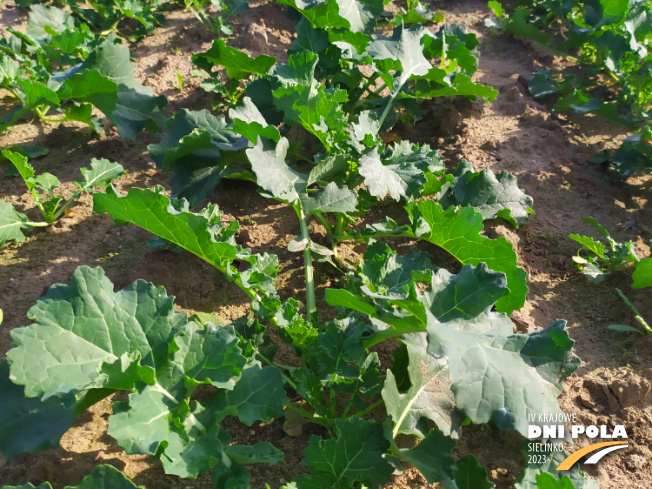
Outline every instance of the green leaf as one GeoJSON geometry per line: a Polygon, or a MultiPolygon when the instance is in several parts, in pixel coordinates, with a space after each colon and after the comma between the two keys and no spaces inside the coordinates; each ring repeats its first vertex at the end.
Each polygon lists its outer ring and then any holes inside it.
{"type": "Polygon", "coordinates": [[[60,398],[53,397],[44,402],[36,398],[25,397],[24,388],[11,382],[9,378],[9,366],[5,360],[0,365],[0,389],[3,394],[0,400],[0,449],[6,458],[13,458],[24,453],[37,451],[58,446],[59,441],[65,432],[71,427],[75,417],[73,410],[66,407],[60,398]]]}
{"type": "Polygon", "coordinates": [[[242,376],[232,391],[221,390],[212,398],[208,407],[217,413],[216,418],[220,420],[227,416],[237,416],[240,421],[249,426],[258,421],[267,423],[283,414],[283,408],[289,401],[285,393],[283,379],[280,370],[272,367],[262,367],[258,365],[254,365],[242,371],[242,376]]]}
{"type": "Polygon", "coordinates": [[[528,90],[533,97],[533,98],[538,99],[559,92],[561,89],[550,81],[550,70],[540,70],[535,73],[528,85],[528,90]]]}
{"type": "Polygon", "coordinates": [[[290,142],[284,137],[276,144],[275,148],[271,148],[269,143],[259,139],[255,147],[248,149],[246,153],[256,177],[258,185],[276,199],[293,204],[299,201],[299,193],[305,192],[307,176],[290,168],[285,161],[290,142]]]}
{"type": "Polygon", "coordinates": [[[503,17],[503,16],[505,12],[500,2],[494,0],[490,0],[488,3],[488,7],[495,13],[497,17],[503,17]]]}
{"type": "MultiPolygon", "coordinates": [[[[136,489],[140,488],[134,484],[122,472],[110,465],[99,465],[94,468],[91,473],[84,478],[78,486],[66,486],[65,489],[136,489]]],[[[20,486],[3,486],[3,489],[52,489],[52,486],[46,482],[36,487],[30,483],[20,486]]]]}
{"type": "MultiPolygon", "coordinates": [[[[155,96],[152,90],[140,84],[134,77],[134,70],[129,58],[129,51],[126,47],[115,44],[112,39],[107,39],[91,52],[87,59],[76,68],[77,73],[95,70],[103,77],[117,85],[117,95],[115,99],[115,109],[111,102],[106,106],[99,107],[116,127],[120,136],[129,139],[135,139],[140,131],[146,127],[153,127],[157,129],[162,127],[164,117],[162,109],[168,102],[164,96],[155,96]]],[[[108,83],[102,81],[102,89],[108,87],[108,83]]],[[[107,98],[93,99],[107,101],[107,98]]]]}
{"type": "Polygon", "coordinates": [[[462,158],[454,175],[454,184],[438,193],[438,201],[445,210],[452,205],[471,206],[482,215],[483,219],[493,219],[499,217],[506,219],[516,227],[521,226],[528,219],[533,203],[533,199],[518,188],[516,176],[504,171],[496,175],[489,168],[475,173],[472,164],[462,158]]]}
{"type": "Polygon", "coordinates": [[[352,32],[363,32],[368,34],[373,32],[376,25],[377,20],[384,9],[384,0],[336,0],[339,7],[339,14],[349,22],[349,30],[352,32]]]}
{"type": "Polygon", "coordinates": [[[73,274],[70,285],[57,285],[50,288],[47,295],[31,308],[27,316],[36,322],[26,327],[14,329],[10,334],[16,346],[6,354],[11,367],[11,378],[17,383],[25,386],[25,395],[29,397],[42,396],[44,401],[52,396],[63,395],[90,388],[107,387],[127,388],[136,381],[149,379],[151,368],[160,363],[167,354],[167,343],[186,322],[186,315],[174,312],[172,297],[168,297],[164,289],[139,280],[117,294],[102,269],[81,266],[73,274]],[[142,367],[132,367],[132,363],[139,360],[142,367]]]}
{"type": "MultiPolygon", "coordinates": [[[[149,145],[148,149],[158,167],[164,169],[172,169],[174,173],[171,182],[174,195],[188,199],[193,202],[198,202],[206,198],[222,178],[234,173],[245,173],[246,169],[230,158],[249,145],[247,139],[234,133],[232,127],[226,123],[224,116],[213,116],[208,110],[194,111],[182,109],[166,124],[167,132],[158,144],[149,145]]],[[[245,160],[244,155],[240,155],[241,161],[245,160]]]]}
{"type": "Polygon", "coordinates": [[[233,461],[239,463],[264,463],[275,464],[284,460],[284,453],[280,450],[268,442],[260,442],[253,445],[230,445],[224,448],[226,453],[233,461]]]}
{"type": "Polygon", "coordinates": [[[300,198],[305,216],[307,217],[315,213],[333,212],[338,213],[355,212],[357,203],[356,194],[347,187],[337,187],[336,183],[331,182],[325,187],[309,195],[304,194],[300,194],[300,198]]]}
{"type": "Polygon", "coordinates": [[[125,171],[122,165],[103,158],[101,159],[91,158],[91,169],[83,168],[80,169],[85,181],[74,183],[81,189],[87,191],[92,191],[95,186],[100,186],[104,187],[108,186],[111,181],[122,175],[125,171]]]}
{"type": "Polygon", "coordinates": [[[510,243],[503,237],[493,240],[488,239],[480,234],[483,230],[481,214],[469,207],[461,208],[451,207],[444,211],[440,205],[432,201],[423,201],[408,204],[406,208],[411,220],[413,235],[441,247],[456,258],[463,264],[477,265],[483,262],[491,269],[505,274],[510,294],[499,299],[496,305],[496,311],[510,313],[522,307],[524,303],[527,290],[526,279],[527,273],[517,265],[516,255],[510,243]]]}
{"type": "Polygon", "coordinates": [[[541,331],[526,335],[512,334],[512,324],[490,325],[479,323],[463,330],[455,323],[441,323],[430,315],[427,329],[428,341],[428,353],[437,357],[446,356],[456,404],[475,423],[485,423],[491,420],[501,429],[513,428],[527,437],[530,416],[542,413],[560,413],[556,398],[561,393],[561,382],[579,366],[579,360],[570,353],[573,344],[564,328],[566,321],[556,321],[541,331]]]}
{"type": "Polygon", "coordinates": [[[528,21],[531,14],[530,10],[526,8],[517,8],[509,18],[507,18],[503,28],[505,32],[514,35],[531,39],[543,45],[547,45],[549,40],[549,35],[540,31],[535,25],[528,21]]]}
{"type": "Polygon", "coordinates": [[[193,478],[219,464],[223,447],[216,425],[207,428],[209,419],[201,421],[202,407],[197,402],[195,411],[190,412],[185,418],[177,418],[176,412],[180,409],[180,400],[176,399],[161,386],[146,386],[142,391],[129,395],[129,401],[114,403],[113,414],[109,419],[108,434],[116,439],[128,454],[146,454],[153,455],[159,453],[166,473],[193,478]]]}
{"type": "Polygon", "coordinates": [[[612,324],[607,327],[607,329],[622,332],[633,332],[641,334],[643,333],[638,329],[634,327],[626,325],[618,324],[612,324]]]}
{"type": "Polygon", "coordinates": [[[0,200],[0,245],[10,240],[14,240],[17,242],[22,242],[26,240],[25,236],[21,230],[30,227],[26,224],[29,220],[25,215],[16,211],[12,205],[4,200],[0,200]]]}
{"type": "Polygon", "coordinates": [[[456,466],[454,470],[455,479],[454,481],[455,485],[452,489],[491,489],[496,486],[488,480],[485,467],[481,466],[477,460],[472,454],[466,455],[456,462],[456,466]]]}
{"type": "MultiPolygon", "coordinates": [[[[396,381],[396,375],[402,372],[395,372],[396,367],[388,371],[382,392],[387,412],[392,418],[395,425],[393,431],[394,437],[399,434],[408,434],[426,438],[428,429],[426,419],[432,420],[440,430],[439,435],[454,435],[459,428],[461,420],[458,413],[455,409],[455,403],[451,388],[451,382],[446,369],[446,363],[444,359],[438,359],[428,354],[426,350],[428,345],[425,334],[410,334],[403,336],[401,342],[406,345],[409,361],[406,372],[409,377],[410,387],[405,391],[400,391],[396,381]]],[[[428,478],[429,483],[435,482],[428,478]]]]}
{"type": "Polygon", "coordinates": [[[246,53],[226,45],[224,41],[220,39],[215,39],[210,49],[202,54],[197,54],[192,57],[192,62],[210,74],[214,66],[225,68],[228,78],[232,80],[240,80],[248,77],[251,75],[264,76],[276,62],[276,58],[265,55],[260,55],[255,58],[251,57],[246,53]]]}
{"type": "Polygon", "coordinates": [[[319,28],[350,29],[350,22],[339,14],[340,9],[337,0],[278,0],[278,3],[292,7],[301,13],[314,27],[319,28]]]}
{"type": "Polygon", "coordinates": [[[360,158],[358,171],[363,178],[366,186],[371,195],[382,200],[389,194],[396,201],[403,199],[410,200],[418,196],[420,187],[426,183],[425,172],[431,169],[434,165],[437,170],[441,169],[438,164],[442,162],[437,152],[429,152],[429,147],[425,146],[421,149],[417,146],[411,147],[410,142],[404,141],[385,151],[381,157],[377,147],[360,158]]]}
{"type": "Polygon", "coordinates": [[[347,91],[336,88],[327,88],[315,80],[314,75],[318,60],[318,55],[308,52],[304,52],[290,55],[288,64],[275,72],[283,85],[273,92],[275,107],[284,113],[284,121],[289,124],[302,126],[317,137],[328,148],[337,141],[345,137],[348,123],[348,119],[342,108],[342,104],[348,101],[347,91]]]}
{"type": "Polygon", "coordinates": [[[452,456],[453,450],[455,446],[455,441],[437,430],[432,430],[416,447],[409,449],[401,449],[400,452],[402,458],[419,469],[426,479],[428,483],[432,484],[436,482],[446,481],[453,478],[453,468],[455,465],[455,461],[452,456]]]}
{"type": "Polygon", "coordinates": [[[598,284],[603,283],[606,279],[606,274],[604,270],[598,265],[594,263],[588,263],[582,267],[582,272],[585,276],[591,283],[598,284]]]}
{"type": "Polygon", "coordinates": [[[605,246],[601,242],[597,241],[590,237],[574,234],[569,234],[569,238],[581,244],[585,248],[590,251],[596,254],[600,259],[605,259],[605,246]]]}
{"type": "Polygon", "coordinates": [[[296,478],[298,489],[317,487],[349,487],[358,481],[369,487],[375,487],[382,486],[390,480],[394,468],[382,457],[390,446],[383,433],[383,424],[352,418],[346,421],[340,420],[335,420],[337,438],[326,440],[314,435],[310,436],[309,445],[304,451],[306,458],[301,462],[313,470],[308,476],[301,475],[296,478]]]}
{"type": "Polygon", "coordinates": [[[633,281],[632,286],[633,289],[638,289],[652,286],[652,256],[642,260],[637,263],[636,268],[632,276],[633,281]]]}
{"type": "Polygon", "coordinates": [[[94,468],[92,472],[84,478],[78,486],[64,488],[67,489],[138,489],[138,487],[129,480],[124,474],[114,467],[110,465],[101,465],[94,468]]]}
{"type": "Polygon", "coordinates": [[[652,173],[652,126],[647,125],[641,128],[638,132],[627,137],[611,158],[613,167],[619,176],[624,179],[630,176],[640,169],[648,173],[652,173]]]}
{"type": "Polygon", "coordinates": [[[380,72],[388,72],[392,69],[400,70],[400,74],[397,78],[397,84],[399,88],[413,76],[419,76],[426,75],[432,66],[423,54],[422,37],[430,35],[429,31],[419,24],[407,29],[401,25],[395,28],[391,37],[379,36],[374,36],[368,46],[366,53],[373,59],[374,65],[380,72]]]}
{"type": "Polygon", "coordinates": [[[226,274],[227,279],[241,283],[244,288],[251,291],[251,297],[256,297],[255,291],[259,291],[266,297],[275,297],[272,283],[278,271],[278,259],[273,255],[253,255],[235,243],[235,233],[240,229],[236,221],[227,226],[223,225],[221,221],[222,213],[217,206],[211,204],[198,213],[190,212],[188,202],[184,199],[170,199],[161,193],[162,189],[148,190],[131,188],[126,196],[120,197],[112,187],[108,187],[106,194],[95,193],[93,197],[94,201],[94,210],[99,213],[108,212],[114,220],[121,223],[131,222],[164,239],[192,253],[226,274]],[[258,273],[264,275],[255,277],[250,273],[240,272],[232,262],[237,259],[250,263],[258,273]],[[251,280],[246,284],[242,283],[243,278],[251,280]]]}
{"type": "Polygon", "coordinates": [[[256,106],[249,97],[244,97],[241,105],[229,110],[229,117],[233,122],[233,131],[245,137],[255,145],[259,137],[263,137],[278,142],[280,138],[280,134],[277,128],[268,124],[265,119],[256,106]]]}

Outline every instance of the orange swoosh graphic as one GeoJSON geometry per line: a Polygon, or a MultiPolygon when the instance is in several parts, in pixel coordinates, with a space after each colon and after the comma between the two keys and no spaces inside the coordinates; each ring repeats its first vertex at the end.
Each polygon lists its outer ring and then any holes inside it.
{"type": "Polygon", "coordinates": [[[591,452],[600,448],[615,445],[624,445],[628,442],[618,441],[616,442],[605,442],[593,444],[585,447],[575,452],[569,456],[558,466],[556,470],[568,470],[581,458],[585,455],[591,452]]]}

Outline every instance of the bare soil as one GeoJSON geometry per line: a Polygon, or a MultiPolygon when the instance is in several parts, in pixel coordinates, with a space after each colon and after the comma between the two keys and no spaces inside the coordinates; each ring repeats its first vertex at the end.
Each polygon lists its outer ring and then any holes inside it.
{"type": "MultiPolygon", "coordinates": [[[[480,67],[474,78],[499,90],[498,98],[490,103],[449,100],[425,103],[423,120],[411,127],[397,129],[398,136],[439,148],[451,170],[463,156],[479,169],[506,170],[518,176],[520,186],[534,198],[536,215],[518,231],[500,223],[491,225],[486,234],[507,237],[518,253],[520,265],[528,271],[529,293],[525,307],[512,315],[516,331],[535,331],[559,318],[565,319],[583,365],[566,383],[559,400],[565,413],[575,413],[582,424],[626,424],[630,447],[613,453],[596,465],[582,467],[606,489],[647,489],[652,486],[652,338],[606,330],[610,323],[634,324],[633,315],[614,292],[621,288],[645,317],[652,320],[652,291],[630,289],[631,271],[613,274],[605,284],[591,285],[572,265],[571,258],[579,246],[568,238],[569,233],[592,234],[592,229],[580,219],[593,215],[620,240],[634,240],[638,256],[648,256],[652,217],[652,177],[639,175],[621,183],[588,159],[625,136],[620,128],[595,117],[552,116],[548,107],[531,99],[525,87],[529,73],[539,68],[565,69],[564,61],[529,43],[489,33],[482,21],[491,11],[480,0],[432,1],[432,9],[445,11],[447,21],[463,23],[480,38],[480,67]]],[[[0,254],[0,305],[6,317],[0,328],[0,360],[11,347],[9,331],[27,324],[26,312],[51,284],[66,282],[79,265],[102,266],[119,290],[139,277],[166,287],[181,310],[213,312],[228,320],[240,316],[247,308],[246,298],[220,274],[193,256],[145,248],[148,233],[132,226],[117,228],[108,216],[93,214],[91,198],[83,197],[71,214],[49,229],[34,231],[23,244],[7,243],[0,254]]],[[[59,448],[9,461],[0,458],[0,485],[49,482],[56,488],[77,484],[96,464],[111,463],[147,489],[210,488],[210,476],[193,481],[164,475],[160,463],[145,456],[127,456],[105,432],[114,397],[93,406],[63,438],[59,448]]],[[[89,128],[75,123],[52,124],[26,121],[0,139],[0,147],[19,143],[50,148],[48,155],[32,162],[38,171],[55,173],[68,191],[92,156],[120,162],[130,172],[115,183],[118,188],[166,186],[168,177],[157,170],[145,148],[157,139],[144,133],[135,142],[118,138],[113,130],[97,139],[89,128]]],[[[169,99],[167,116],[184,107],[194,110],[210,107],[213,96],[199,89],[199,79],[190,77],[192,53],[208,50],[213,38],[187,11],[168,12],[168,25],[131,47],[138,80],[169,99]],[[184,90],[176,89],[176,70],[184,76],[184,90]]],[[[215,191],[211,199],[225,211],[227,219],[237,219],[248,233],[248,245],[256,252],[278,253],[283,271],[276,285],[283,296],[303,297],[302,258],[285,250],[287,243],[300,232],[290,209],[260,197],[253,186],[225,181],[215,191]]],[[[293,23],[282,6],[259,1],[235,19],[235,35],[228,43],[256,55],[265,53],[285,62],[285,52],[294,37],[293,23]]],[[[526,461],[520,451],[522,440],[516,433],[501,432],[488,425],[470,428],[459,443],[459,454],[472,451],[489,470],[490,477],[500,489],[512,487],[526,461]]],[[[251,466],[252,487],[278,487],[306,468],[300,464],[310,434],[324,434],[308,425],[300,436],[288,437],[280,420],[264,425],[230,427],[237,441],[271,440],[286,453],[286,461],[276,466],[251,466]]],[[[38,211],[18,178],[1,178],[0,196],[33,218],[38,211]]],[[[6,3],[0,5],[0,29],[24,26],[25,13],[6,3]]],[[[386,487],[395,489],[431,487],[416,470],[408,470],[386,487]]],[[[318,295],[335,278],[327,269],[317,266],[318,295]]],[[[584,438],[567,447],[572,451],[596,441],[584,438]]],[[[395,242],[397,248],[404,251],[411,243],[395,242]]]]}

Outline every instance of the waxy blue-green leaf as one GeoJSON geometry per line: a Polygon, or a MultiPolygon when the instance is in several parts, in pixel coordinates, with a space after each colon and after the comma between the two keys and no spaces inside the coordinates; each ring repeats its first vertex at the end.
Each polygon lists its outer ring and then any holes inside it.
{"type": "Polygon", "coordinates": [[[282,415],[284,406],[289,402],[284,389],[284,382],[280,370],[272,367],[264,367],[256,364],[247,368],[242,372],[242,376],[232,390],[220,390],[210,401],[206,407],[215,412],[216,420],[220,421],[227,416],[236,416],[243,424],[250,425],[258,421],[267,422],[282,415]]]}
{"type": "Polygon", "coordinates": [[[116,127],[120,136],[130,139],[135,139],[140,131],[146,127],[154,132],[163,126],[164,115],[162,109],[167,103],[167,99],[162,96],[155,96],[152,90],[140,84],[134,77],[134,70],[129,58],[129,51],[126,47],[115,44],[112,39],[107,39],[90,53],[87,59],[75,69],[77,73],[88,70],[95,70],[104,77],[117,85],[117,91],[114,109],[109,109],[104,113],[116,127]]]}
{"type": "Polygon", "coordinates": [[[371,195],[382,200],[389,194],[394,200],[398,201],[402,199],[411,200],[419,195],[420,189],[426,182],[426,172],[436,172],[444,170],[442,159],[436,151],[431,151],[427,144],[420,147],[416,145],[412,146],[408,141],[402,141],[387,149],[381,154],[378,148],[374,148],[360,158],[358,171],[363,178],[366,186],[371,195]]]}
{"type": "Polygon", "coordinates": [[[454,174],[454,183],[443,188],[438,195],[438,201],[445,210],[452,205],[471,206],[486,219],[503,218],[517,227],[523,224],[532,212],[533,199],[527,195],[518,187],[516,177],[505,171],[495,174],[489,168],[478,172],[474,172],[473,165],[463,158],[459,163],[458,167],[454,174]]]}
{"type": "Polygon", "coordinates": [[[451,382],[446,369],[446,363],[444,359],[439,359],[427,354],[426,350],[428,346],[425,333],[403,335],[401,342],[406,345],[409,361],[406,372],[409,376],[410,386],[408,390],[404,391],[399,390],[396,379],[396,375],[403,375],[403,372],[388,371],[382,394],[388,414],[392,417],[394,424],[393,432],[394,438],[399,434],[417,435],[422,438],[427,437],[428,429],[426,420],[432,420],[444,435],[455,435],[460,426],[461,420],[459,414],[455,408],[455,400],[451,388],[451,382]]]}
{"type": "Polygon", "coordinates": [[[232,122],[233,126],[233,131],[243,136],[252,143],[256,144],[258,138],[263,137],[278,142],[280,138],[280,133],[276,127],[269,125],[256,106],[249,97],[244,97],[241,104],[236,107],[229,110],[229,118],[232,122]]]}
{"type": "Polygon", "coordinates": [[[208,110],[192,111],[183,108],[166,124],[167,132],[158,144],[149,145],[148,149],[158,167],[173,170],[171,182],[174,195],[195,202],[201,201],[207,197],[222,178],[235,174],[244,174],[249,170],[242,165],[247,159],[241,151],[249,145],[248,140],[234,132],[233,124],[228,124],[223,116],[213,116],[208,110]]]}
{"type": "Polygon", "coordinates": [[[9,376],[9,365],[4,360],[0,365],[0,389],[2,393],[0,400],[0,450],[6,458],[13,458],[24,453],[37,451],[58,446],[61,437],[71,427],[75,417],[74,410],[66,407],[61,399],[53,397],[44,402],[37,398],[25,397],[23,387],[10,381],[9,376]]]}
{"type": "Polygon", "coordinates": [[[174,311],[172,300],[162,287],[156,287],[144,281],[137,281],[122,291],[114,292],[113,285],[100,268],[92,269],[82,265],[73,274],[70,285],[59,284],[50,288],[47,295],[31,308],[27,316],[36,322],[26,327],[14,329],[10,334],[15,345],[6,355],[11,367],[11,380],[25,387],[25,394],[29,397],[41,396],[44,401],[52,396],[69,394],[85,389],[103,387],[128,388],[138,381],[150,381],[152,369],[167,356],[167,344],[186,322],[186,315],[174,311]]]}
{"type": "Polygon", "coordinates": [[[428,353],[437,357],[445,356],[457,407],[475,423],[485,423],[491,420],[501,429],[515,429],[527,437],[530,416],[542,413],[560,413],[557,397],[561,392],[561,382],[579,366],[579,360],[570,353],[573,344],[565,330],[565,321],[556,321],[541,331],[527,335],[513,334],[511,325],[503,324],[496,327],[492,324],[490,329],[480,323],[469,329],[460,329],[459,323],[443,323],[429,315],[427,331],[428,339],[428,353]]]}
{"type": "Polygon", "coordinates": [[[356,418],[352,418],[346,421],[336,419],[336,432],[337,438],[324,440],[320,437],[312,435],[304,452],[307,457],[301,462],[311,468],[311,474],[298,476],[296,480],[298,489],[320,487],[350,487],[356,482],[361,482],[368,487],[380,487],[390,480],[394,468],[385,460],[383,456],[390,446],[390,442],[384,438],[383,425],[372,421],[366,421],[356,418]]]}
{"type": "Polygon", "coordinates": [[[525,466],[523,474],[519,477],[515,484],[515,489],[540,489],[536,479],[541,473],[554,474],[555,480],[560,481],[562,477],[569,477],[576,489],[598,489],[598,483],[593,479],[587,477],[580,469],[577,463],[567,471],[557,471],[556,469],[563,460],[567,458],[568,454],[564,451],[558,452],[556,451],[552,452],[548,451],[542,452],[533,451],[528,448],[529,440],[522,444],[522,452],[526,458],[531,456],[544,461],[543,463],[529,463],[525,466]]]}

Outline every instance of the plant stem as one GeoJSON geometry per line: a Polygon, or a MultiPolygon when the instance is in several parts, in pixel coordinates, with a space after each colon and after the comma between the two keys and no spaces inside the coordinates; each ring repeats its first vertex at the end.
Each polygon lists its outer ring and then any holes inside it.
{"type": "Polygon", "coordinates": [[[24,222],[24,224],[33,227],[47,227],[51,225],[51,223],[45,222],[36,222],[26,221],[28,222],[24,222]]]}
{"type": "Polygon", "coordinates": [[[307,244],[305,249],[303,250],[304,258],[305,275],[306,283],[306,318],[309,323],[312,319],[312,317],[316,311],[316,304],[314,284],[314,277],[313,272],[311,251],[309,246],[310,240],[308,229],[308,224],[309,220],[305,216],[303,210],[300,208],[296,210],[299,217],[301,229],[301,240],[306,240],[307,244]]]}
{"type": "Polygon", "coordinates": [[[363,411],[354,414],[350,417],[362,417],[371,412],[378,407],[384,403],[384,401],[382,398],[377,401],[369,406],[363,411]]]}
{"type": "Polygon", "coordinates": [[[293,390],[297,391],[298,387],[294,381],[287,376],[283,371],[283,369],[265,356],[257,349],[256,353],[266,364],[279,370],[283,379],[293,390]]]}
{"type": "Polygon", "coordinates": [[[52,220],[53,222],[57,220],[61,215],[76,199],[80,197],[82,192],[75,192],[72,197],[65,202],[57,212],[53,215],[52,220]]]}
{"type": "Polygon", "coordinates": [[[334,232],[335,238],[339,241],[341,240],[337,239],[343,234],[344,228],[344,217],[342,214],[338,213],[337,215],[336,213],[336,223],[334,232]]]}
{"type": "Polygon", "coordinates": [[[414,326],[409,328],[404,326],[399,330],[391,326],[386,329],[375,334],[370,338],[363,342],[365,350],[373,346],[386,340],[404,335],[404,334],[421,332],[425,331],[425,327],[421,323],[416,323],[414,326]]]}
{"type": "Polygon", "coordinates": [[[328,235],[331,242],[332,243],[334,243],[333,228],[331,224],[322,213],[315,213],[314,216],[325,229],[328,235]]]}
{"type": "Polygon", "coordinates": [[[310,421],[330,429],[334,426],[326,420],[322,418],[317,417],[311,413],[301,408],[293,403],[291,403],[286,406],[286,409],[290,409],[310,421]]]}

